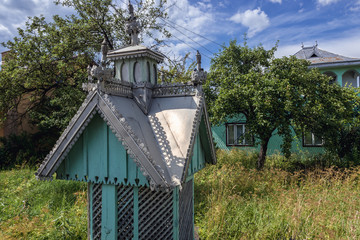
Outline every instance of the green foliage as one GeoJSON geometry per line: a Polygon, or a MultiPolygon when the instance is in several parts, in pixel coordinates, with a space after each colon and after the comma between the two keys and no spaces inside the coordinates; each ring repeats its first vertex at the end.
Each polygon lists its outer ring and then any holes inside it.
{"type": "Polygon", "coordinates": [[[353,122],[344,122],[339,126],[337,131],[334,131],[332,135],[328,137],[325,141],[327,150],[332,153],[335,154],[346,162],[360,162],[360,133],[359,116],[355,116],[353,122]]]}
{"type": "Polygon", "coordinates": [[[86,196],[86,184],[77,182],[56,180],[49,182],[37,181],[34,176],[34,171],[28,169],[0,171],[0,239],[67,239],[71,240],[76,239],[87,239],[87,219],[86,196]]]}
{"type": "MultiPolygon", "coordinates": [[[[55,3],[65,6],[74,8],[82,20],[83,18],[88,24],[92,26],[92,32],[106,38],[111,50],[130,42],[129,34],[126,31],[126,21],[129,13],[128,9],[121,8],[121,3],[108,0],[55,0],[55,3]]],[[[153,35],[169,37],[170,34],[165,27],[157,22],[157,18],[167,18],[167,14],[165,10],[165,6],[166,0],[162,0],[158,1],[136,1],[136,5],[134,7],[134,12],[146,36],[155,40],[158,45],[162,42],[161,37],[157,38],[153,35]]],[[[101,42],[100,40],[99,45],[99,47],[101,42]]]]}
{"type": "Polygon", "coordinates": [[[238,45],[236,41],[231,41],[228,47],[224,47],[212,60],[208,81],[205,86],[205,91],[213,122],[218,123],[224,122],[228,119],[243,114],[246,118],[248,130],[248,136],[254,136],[257,144],[261,145],[258,161],[258,168],[262,168],[264,164],[268,142],[277,128],[277,134],[284,138],[282,151],[286,157],[290,156],[293,128],[299,139],[305,129],[321,136],[326,139],[331,138],[332,131],[337,130],[340,123],[353,120],[354,108],[359,100],[356,92],[350,89],[343,88],[336,84],[329,84],[330,78],[322,74],[316,69],[309,69],[309,62],[297,59],[293,56],[274,60],[275,47],[267,51],[261,46],[249,48],[245,42],[244,46],[238,45]]]}
{"type": "MultiPolygon", "coordinates": [[[[59,0],[55,3],[74,8],[78,15],[71,15],[64,18],[56,15],[48,22],[43,16],[29,18],[24,29],[18,29],[18,36],[2,45],[10,50],[0,73],[0,106],[1,120],[6,119],[8,112],[15,111],[20,113],[19,119],[29,116],[34,124],[46,130],[61,131],[68,123],[83,100],[85,94],[81,89],[81,85],[87,78],[87,65],[93,65],[96,54],[100,49],[101,43],[105,37],[111,49],[129,43],[129,38],[125,28],[125,22],[128,17],[128,12],[109,0],[59,0]]],[[[157,3],[153,1],[137,2],[135,13],[143,29],[150,36],[156,32],[168,36],[168,32],[155,20],[159,17],[167,17],[164,8],[164,0],[157,3]]]]}
{"type": "Polygon", "coordinates": [[[194,69],[196,63],[194,61],[190,64],[188,64],[188,60],[190,53],[187,53],[182,59],[178,60],[170,60],[169,58],[169,65],[166,67],[162,66],[159,72],[158,73],[159,77],[158,75],[159,82],[164,83],[187,83],[191,81],[191,75],[194,69]]]}
{"type": "MultiPolygon", "coordinates": [[[[279,158],[286,159],[281,155],[271,156],[266,162],[264,171],[255,170],[256,154],[239,151],[233,151],[229,153],[218,151],[218,164],[207,167],[195,175],[195,225],[199,226],[200,239],[336,239],[356,239],[360,238],[360,232],[357,226],[360,222],[359,212],[360,208],[358,195],[360,191],[359,175],[360,167],[338,171],[332,168],[319,169],[315,167],[311,170],[290,172],[285,170],[273,168],[270,162],[275,161],[285,169],[288,162],[281,163],[279,158]]],[[[316,163],[317,159],[309,159],[305,156],[298,156],[298,161],[311,162],[316,163]]]]}
{"type": "MultiPolygon", "coordinates": [[[[0,169],[10,169],[16,166],[23,166],[21,165],[33,166],[38,163],[40,159],[44,157],[44,148],[41,144],[39,136],[40,134],[31,135],[26,133],[23,133],[19,135],[11,135],[5,138],[5,137],[0,138],[0,169]]],[[[45,146],[45,152],[47,149],[45,146]]]]}

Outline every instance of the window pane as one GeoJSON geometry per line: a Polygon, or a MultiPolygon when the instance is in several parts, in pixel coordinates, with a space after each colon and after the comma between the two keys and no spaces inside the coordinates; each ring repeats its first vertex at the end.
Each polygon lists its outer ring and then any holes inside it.
{"type": "Polygon", "coordinates": [[[322,138],[320,137],[314,136],[314,145],[322,145],[323,143],[322,138]]]}
{"type": "Polygon", "coordinates": [[[135,62],[134,67],[134,82],[140,82],[142,80],[141,77],[141,67],[139,63],[137,62],[135,62]]]}
{"type": "Polygon", "coordinates": [[[128,65],[127,63],[123,63],[121,69],[121,80],[124,81],[129,82],[129,72],[128,65]]]}
{"type": "Polygon", "coordinates": [[[244,135],[243,128],[245,126],[241,125],[237,125],[237,144],[242,145],[244,145],[244,138],[243,133],[244,135]]]}
{"type": "MultiPolygon", "coordinates": [[[[245,145],[253,145],[253,140],[252,136],[248,135],[246,135],[245,138],[245,145]]],[[[248,133],[249,133],[249,131],[247,127],[246,126],[245,124],[245,132],[248,133]]]]}
{"type": "Polygon", "coordinates": [[[342,84],[343,82],[342,86],[345,87],[343,86],[351,87],[349,86],[356,87],[357,87],[357,74],[353,71],[349,71],[345,73],[344,73],[342,77],[342,84]]]}
{"type": "Polygon", "coordinates": [[[234,143],[234,125],[227,125],[227,142],[229,145],[233,145],[234,143]]]}
{"type": "Polygon", "coordinates": [[[312,145],[312,134],[309,132],[305,132],[304,135],[304,145],[312,145]]]}

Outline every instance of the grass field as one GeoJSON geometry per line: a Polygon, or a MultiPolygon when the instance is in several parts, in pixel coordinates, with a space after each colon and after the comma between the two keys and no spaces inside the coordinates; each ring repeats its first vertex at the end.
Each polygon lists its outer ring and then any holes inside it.
{"type": "MultiPolygon", "coordinates": [[[[218,164],[214,166],[208,166],[195,176],[195,225],[199,226],[200,239],[360,239],[360,167],[338,169],[332,168],[314,167],[309,170],[295,170],[279,156],[269,158],[266,170],[258,171],[253,168],[256,155],[235,151],[230,153],[218,152],[218,164]],[[280,169],[274,167],[283,165],[288,164],[280,169]]],[[[0,239],[86,239],[87,229],[86,184],[69,181],[61,181],[43,182],[35,180],[34,170],[25,168],[14,170],[0,171],[0,239]]]]}

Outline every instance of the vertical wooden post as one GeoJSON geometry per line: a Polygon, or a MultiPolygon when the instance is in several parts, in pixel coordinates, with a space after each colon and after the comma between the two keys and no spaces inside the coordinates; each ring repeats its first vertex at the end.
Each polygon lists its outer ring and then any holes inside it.
{"type": "Polygon", "coordinates": [[[116,186],[111,184],[103,184],[102,187],[102,220],[101,235],[103,239],[112,240],[117,240],[117,215],[116,186]]]}
{"type": "Polygon", "coordinates": [[[175,187],[173,191],[173,238],[174,240],[178,240],[179,238],[179,187],[175,187]]]}
{"type": "Polygon", "coordinates": [[[87,232],[88,240],[91,240],[91,233],[92,233],[91,229],[90,225],[91,226],[91,196],[90,187],[91,189],[91,183],[87,183],[87,232]]]}
{"type": "Polygon", "coordinates": [[[134,238],[135,240],[139,239],[139,188],[136,186],[134,186],[134,238]]]}

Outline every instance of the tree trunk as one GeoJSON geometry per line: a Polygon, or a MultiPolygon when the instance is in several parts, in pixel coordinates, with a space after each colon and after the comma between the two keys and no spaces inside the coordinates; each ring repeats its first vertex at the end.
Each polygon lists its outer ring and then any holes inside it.
{"type": "Polygon", "coordinates": [[[264,166],[266,158],[267,151],[269,139],[268,139],[264,141],[262,141],[260,148],[260,152],[258,157],[257,168],[258,170],[262,170],[264,166]]]}

